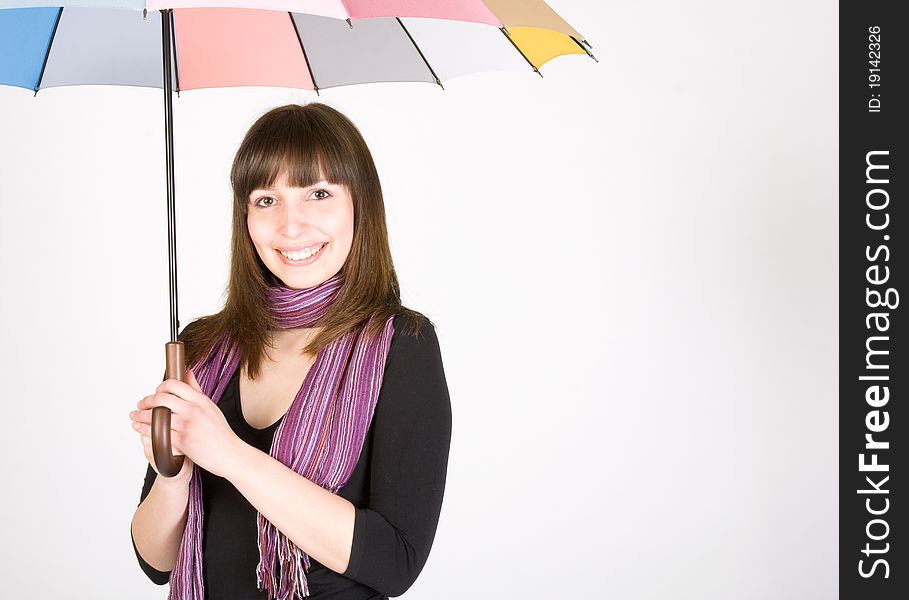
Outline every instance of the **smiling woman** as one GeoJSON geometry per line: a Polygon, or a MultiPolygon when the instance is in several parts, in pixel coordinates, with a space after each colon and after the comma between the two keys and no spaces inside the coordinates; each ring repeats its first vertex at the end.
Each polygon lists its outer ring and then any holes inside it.
{"type": "Polygon", "coordinates": [[[451,408],[435,326],[422,314],[403,306],[389,248],[381,188],[373,160],[359,131],[344,115],[322,103],[278,107],[256,120],[239,147],[230,175],[234,194],[231,264],[226,303],[219,313],[198,319],[183,330],[188,382],[167,379],[130,414],[150,463],[131,528],[136,556],[143,571],[157,584],[170,583],[170,598],[212,599],[285,598],[381,599],[402,594],[416,579],[428,557],[438,523],[445,484],[451,432],[451,408]],[[154,406],[170,407],[172,447],[186,456],[181,472],[171,479],[157,475],[151,453],[150,422],[154,406]]]}

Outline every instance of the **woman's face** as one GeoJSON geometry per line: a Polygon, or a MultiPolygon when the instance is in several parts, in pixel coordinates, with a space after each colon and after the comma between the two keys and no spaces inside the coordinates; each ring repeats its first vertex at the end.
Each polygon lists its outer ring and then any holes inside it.
{"type": "Polygon", "coordinates": [[[308,188],[286,187],[286,173],[280,173],[272,189],[256,189],[249,195],[247,223],[251,239],[262,261],[269,270],[289,288],[302,289],[317,286],[338,273],[343,266],[352,246],[354,214],[352,197],[346,186],[329,184],[323,180],[308,188]]]}

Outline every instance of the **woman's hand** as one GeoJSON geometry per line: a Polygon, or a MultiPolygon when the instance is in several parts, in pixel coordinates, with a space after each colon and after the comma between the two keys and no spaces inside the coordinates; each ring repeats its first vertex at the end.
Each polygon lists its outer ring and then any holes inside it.
{"type": "Polygon", "coordinates": [[[231,429],[219,407],[202,391],[191,369],[186,369],[188,383],[173,379],[167,379],[158,386],[156,393],[143,398],[137,405],[138,410],[130,413],[135,428],[142,436],[146,455],[155,470],[150,441],[152,409],[157,406],[166,406],[172,411],[171,422],[171,438],[174,454],[185,454],[184,465],[176,479],[192,473],[190,464],[194,463],[216,475],[223,476],[241,441],[231,429]]]}

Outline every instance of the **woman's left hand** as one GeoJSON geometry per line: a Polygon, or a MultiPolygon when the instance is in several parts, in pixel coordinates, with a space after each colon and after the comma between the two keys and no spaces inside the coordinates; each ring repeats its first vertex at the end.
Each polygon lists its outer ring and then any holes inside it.
{"type": "Polygon", "coordinates": [[[188,383],[174,379],[167,379],[158,386],[155,394],[145,397],[137,405],[139,411],[134,419],[150,429],[152,409],[157,406],[166,406],[172,411],[171,422],[171,442],[176,446],[196,464],[215,475],[223,476],[242,440],[233,432],[220,409],[202,390],[191,369],[186,369],[186,378],[188,383]]]}

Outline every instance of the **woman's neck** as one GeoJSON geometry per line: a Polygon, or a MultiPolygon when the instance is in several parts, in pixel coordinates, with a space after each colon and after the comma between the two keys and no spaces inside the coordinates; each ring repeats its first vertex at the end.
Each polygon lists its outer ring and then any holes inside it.
{"type": "Polygon", "coordinates": [[[275,348],[273,352],[274,358],[287,357],[297,357],[305,346],[323,329],[321,328],[296,328],[290,329],[280,330],[272,332],[272,342],[275,348]]]}

